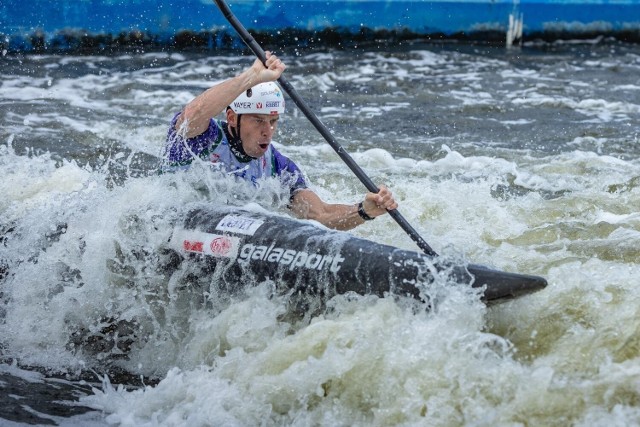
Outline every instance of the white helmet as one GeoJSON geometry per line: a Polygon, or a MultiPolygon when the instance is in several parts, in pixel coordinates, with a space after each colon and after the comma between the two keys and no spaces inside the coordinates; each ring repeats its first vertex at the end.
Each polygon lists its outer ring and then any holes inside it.
{"type": "Polygon", "coordinates": [[[275,82],[261,83],[249,89],[236,98],[229,107],[237,114],[283,114],[285,102],[283,94],[281,90],[275,82]]]}

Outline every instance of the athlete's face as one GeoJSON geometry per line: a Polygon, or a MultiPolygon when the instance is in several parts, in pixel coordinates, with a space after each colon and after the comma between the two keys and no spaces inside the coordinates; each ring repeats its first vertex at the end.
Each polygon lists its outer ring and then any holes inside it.
{"type": "MultiPolygon", "coordinates": [[[[277,127],[277,123],[280,115],[244,114],[241,119],[240,134],[244,151],[250,156],[256,158],[262,156],[267,150],[277,127]]],[[[228,117],[230,125],[237,128],[237,115],[233,113],[233,123],[232,117],[228,117]]]]}

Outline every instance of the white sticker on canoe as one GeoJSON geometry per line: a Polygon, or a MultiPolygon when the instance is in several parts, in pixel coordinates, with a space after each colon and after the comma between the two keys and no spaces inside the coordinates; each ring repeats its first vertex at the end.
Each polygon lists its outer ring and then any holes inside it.
{"type": "Polygon", "coordinates": [[[216,225],[216,230],[229,232],[253,236],[257,229],[265,222],[262,220],[238,215],[228,214],[216,225]]]}
{"type": "Polygon", "coordinates": [[[240,239],[236,237],[207,233],[195,230],[175,229],[171,240],[173,244],[174,248],[187,252],[204,254],[217,257],[236,258],[240,244],[240,239]]]}

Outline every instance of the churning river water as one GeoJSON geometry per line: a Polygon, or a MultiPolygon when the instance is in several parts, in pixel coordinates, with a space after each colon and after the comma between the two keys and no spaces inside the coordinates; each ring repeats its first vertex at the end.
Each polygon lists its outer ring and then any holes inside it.
{"type": "MultiPolygon", "coordinates": [[[[285,296],[271,295],[269,283],[248,283],[244,298],[208,294],[209,304],[195,305],[152,263],[182,211],[197,203],[232,203],[252,209],[266,208],[286,214],[286,200],[273,185],[256,194],[228,178],[208,176],[204,170],[162,175],[155,174],[169,121],[182,106],[206,88],[248,66],[254,58],[237,54],[144,53],[109,56],[0,56],[0,346],[0,425],[133,426],[295,425],[368,426],[627,426],[640,424],[640,46],[595,41],[591,43],[530,44],[518,49],[449,44],[413,44],[392,50],[294,51],[283,53],[289,81],[374,182],[387,184],[396,194],[400,212],[438,253],[503,270],[545,276],[550,286],[535,294],[488,307],[467,287],[445,282],[431,311],[399,299],[355,296],[335,297],[323,311],[309,318],[289,315],[285,296]]],[[[356,203],[365,189],[290,101],[274,143],[301,166],[315,190],[327,201],[356,203]]],[[[351,231],[353,235],[411,250],[418,249],[391,218],[381,218],[351,231]]]]}

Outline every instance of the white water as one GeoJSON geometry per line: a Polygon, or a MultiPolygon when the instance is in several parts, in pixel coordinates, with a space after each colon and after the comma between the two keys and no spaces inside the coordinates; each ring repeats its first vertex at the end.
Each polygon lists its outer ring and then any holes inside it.
{"type": "MultiPolygon", "coordinates": [[[[190,290],[177,287],[154,268],[155,255],[171,234],[173,224],[187,206],[207,200],[230,201],[254,209],[285,205],[273,185],[256,196],[230,180],[207,177],[201,170],[182,175],[140,176],[135,172],[153,170],[153,156],[159,153],[171,112],[235,66],[230,61],[174,57],[175,63],[153,67],[156,56],[147,57],[149,68],[129,70],[106,69],[109,59],[93,57],[81,60],[106,70],[96,74],[81,70],[64,80],[46,74],[74,58],[47,59],[43,78],[19,74],[3,75],[0,92],[4,129],[0,134],[1,212],[3,230],[13,227],[0,246],[0,257],[10,268],[2,284],[2,355],[19,363],[74,374],[90,368],[104,374],[110,362],[133,373],[162,379],[157,385],[131,390],[106,383],[81,402],[103,412],[102,423],[126,426],[285,425],[537,425],[624,426],[640,424],[640,166],[638,144],[638,78],[615,74],[611,67],[639,70],[638,51],[596,60],[568,54],[525,56],[514,64],[499,56],[419,51],[407,61],[376,54],[349,61],[335,54],[296,57],[290,72],[312,102],[329,104],[317,109],[375,182],[387,182],[400,202],[400,211],[436,251],[503,270],[542,275],[550,282],[547,290],[500,305],[485,307],[475,291],[445,282],[437,309],[427,312],[405,302],[371,297],[336,298],[327,312],[309,322],[285,318],[286,301],[270,295],[269,283],[257,285],[245,298],[230,301],[221,295],[204,308],[190,290]],[[114,360],[117,349],[95,355],[69,345],[70,335],[81,328],[98,331],[107,316],[141,323],[129,360],[114,360]],[[118,259],[118,246],[130,271],[116,274],[110,260],[118,259]],[[599,81],[616,78],[602,87],[590,83],[596,73],[599,81]],[[320,71],[299,65],[316,61],[320,71]],[[493,81],[497,69],[502,73],[500,84],[493,81]]],[[[363,187],[298,114],[292,113],[282,126],[279,147],[306,171],[319,194],[328,201],[357,202],[363,187]]],[[[388,217],[354,229],[353,234],[410,250],[415,245],[388,217]]],[[[83,421],[72,417],[59,422],[83,426],[83,421]]],[[[127,58],[112,59],[126,69],[127,58]]]]}

